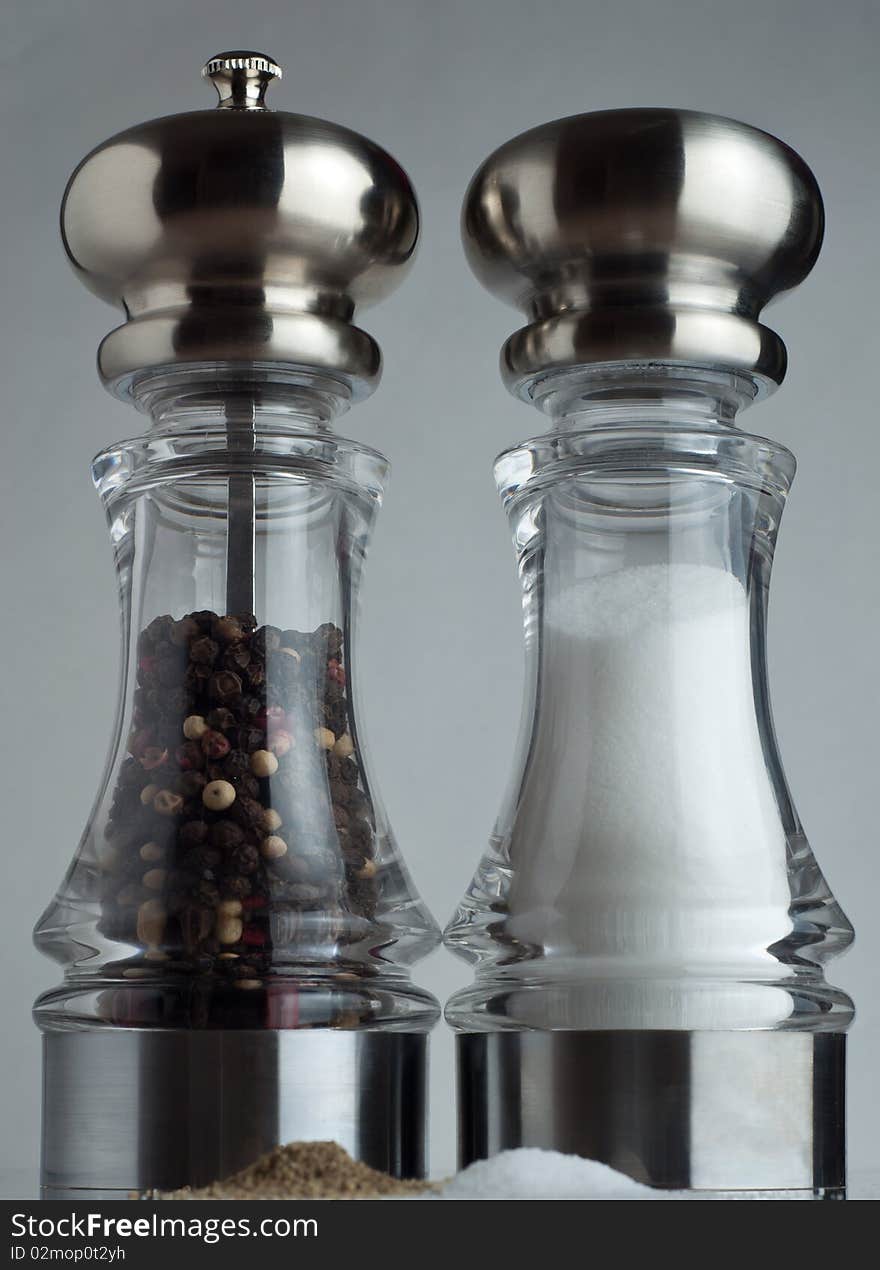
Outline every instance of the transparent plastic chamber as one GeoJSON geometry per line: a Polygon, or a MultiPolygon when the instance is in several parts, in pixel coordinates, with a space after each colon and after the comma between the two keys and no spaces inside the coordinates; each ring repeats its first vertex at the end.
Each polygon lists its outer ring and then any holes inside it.
{"type": "Polygon", "coordinates": [[[735,427],[736,410],[754,395],[755,383],[711,372],[625,366],[546,375],[533,394],[555,421],[556,431],[501,454],[496,479],[513,529],[524,596],[527,687],[514,777],[486,853],[445,935],[449,947],[475,965],[475,982],[451,998],[446,1017],[461,1031],[536,1029],[759,1029],[844,1030],[853,1016],[850,998],[824,981],[823,964],[850,944],[853,931],[830,892],[802,830],[780,765],[767,688],[766,635],[768,589],[777,529],[796,464],[788,450],[735,427]]]}
{"type": "Polygon", "coordinates": [[[46,1029],[109,1027],[429,1029],[439,1013],[433,997],[411,985],[406,967],[436,944],[439,935],[398,854],[366,759],[356,701],[354,653],[358,586],[369,534],[382,497],[387,462],[377,452],[334,435],[328,425],[343,396],[340,385],[290,373],[255,387],[178,371],[144,377],[134,391],[154,422],[148,434],[108,449],[94,461],[94,479],[110,520],[123,616],[122,688],[115,738],[101,791],[72,866],[35,932],[38,948],[65,966],[64,984],[38,1000],[35,1018],[46,1029]]]}

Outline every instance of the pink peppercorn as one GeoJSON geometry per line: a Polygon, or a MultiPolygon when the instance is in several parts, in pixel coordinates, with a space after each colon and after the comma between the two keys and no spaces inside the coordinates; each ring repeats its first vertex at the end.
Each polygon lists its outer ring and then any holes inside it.
{"type": "Polygon", "coordinates": [[[260,710],[254,717],[254,725],[264,731],[270,726],[286,727],[287,723],[287,717],[283,708],[277,705],[270,705],[260,710]]]}
{"type": "Polygon", "coordinates": [[[280,729],[270,731],[268,735],[267,748],[278,757],[282,757],[289,752],[293,745],[293,738],[289,731],[280,729]]]}
{"type": "Polygon", "coordinates": [[[207,756],[212,759],[219,759],[225,757],[230,751],[230,743],[222,733],[210,729],[201,737],[201,746],[207,756]]]}

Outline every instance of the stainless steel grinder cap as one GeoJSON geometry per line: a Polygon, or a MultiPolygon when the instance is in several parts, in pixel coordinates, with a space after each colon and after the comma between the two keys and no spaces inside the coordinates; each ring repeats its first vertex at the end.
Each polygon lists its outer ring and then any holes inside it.
{"type": "Polygon", "coordinates": [[[137,125],[105,141],[81,162],[67,184],[61,211],[62,234],[68,256],[83,282],[100,297],[122,308],[127,320],[104,339],[98,353],[99,374],[107,388],[126,396],[133,376],[148,369],[190,363],[282,363],[324,372],[345,382],[354,399],[368,394],[379,381],[382,355],[374,339],[352,323],[356,308],[379,301],[397,286],[413,260],[419,229],[418,205],[407,175],[390,155],[360,134],[309,116],[269,110],[265,91],[282,70],[273,59],[244,50],[211,57],[202,71],[219,92],[218,108],[174,115],[137,125]]]}
{"type": "Polygon", "coordinates": [[[483,163],[471,182],[464,202],[462,228],[465,250],[473,272],[488,290],[522,310],[529,323],[506,340],[501,357],[502,376],[512,392],[527,396],[534,377],[561,367],[625,361],[679,362],[745,372],[772,388],[784,379],[787,352],[781,338],[758,321],[765,306],[773,297],[799,284],[815,263],[824,233],[823,203],[814,175],[797,153],[773,136],[742,123],[707,114],[671,109],[624,109],[579,115],[544,124],[506,142],[483,163]]]}

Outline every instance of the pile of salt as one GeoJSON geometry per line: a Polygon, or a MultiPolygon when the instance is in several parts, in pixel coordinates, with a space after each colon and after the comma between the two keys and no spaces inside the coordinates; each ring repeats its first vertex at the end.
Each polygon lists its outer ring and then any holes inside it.
{"type": "Polygon", "coordinates": [[[532,1148],[521,1148],[502,1152],[490,1159],[477,1161],[459,1173],[442,1187],[437,1197],[443,1199],[646,1199],[666,1198],[666,1193],[643,1185],[599,1162],[557,1152],[532,1148]]]}

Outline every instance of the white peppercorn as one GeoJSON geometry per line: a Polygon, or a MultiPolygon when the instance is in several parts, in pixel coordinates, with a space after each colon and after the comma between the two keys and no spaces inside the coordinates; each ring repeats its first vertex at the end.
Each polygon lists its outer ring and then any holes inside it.
{"type": "Polygon", "coordinates": [[[160,789],[153,799],[153,806],[156,812],[163,815],[170,816],[178,814],[183,809],[184,801],[182,796],[167,789],[160,789]]]}
{"type": "Polygon", "coordinates": [[[152,946],[162,943],[167,915],[165,907],[160,899],[149,899],[139,906],[137,918],[137,933],[139,941],[145,945],[152,946]]]}
{"type": "Polygon", "coordinates": [[[232,784],[224,780],[216,780],[208,783],[202,792],[202,800],[204,805],[212,811],[222,811],[232,805],[236,797],[236,791],[232,784]]]}
{"type": "Polygon", "coordinates": [[[270,835],[264,839],[260,847],[261,853],[266,859],[277,859],[282,857],[288,852],[288,846],[284,839],[276,835],[270,835]]]}
{"type": "Polygon", "coordinates": [[[209,730],[208,725],[204,717],[199,715],[193,715],[186,718],[183,725],[183,733],[186,739],[198,741],[209,730]]]}
{"type": "Polygon", "coordinates": [[[226,945],[237,944],[241,938],[243,930],[243,924],[239,917],[221,917],[217,924],[216,935],[219,943],[226,945]]]}
{"type": "Polygon", "coordinates": [[[279,768],[278,760],[275,755],[268,750],[257,750],[251,755],[250,762],[251,769],[255,776],[260,777],[267,777],[275,774],[279,768]]]}

